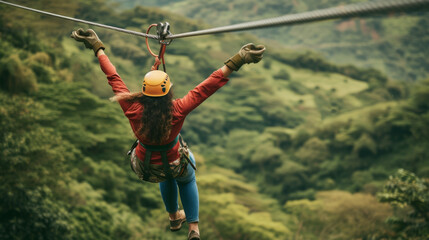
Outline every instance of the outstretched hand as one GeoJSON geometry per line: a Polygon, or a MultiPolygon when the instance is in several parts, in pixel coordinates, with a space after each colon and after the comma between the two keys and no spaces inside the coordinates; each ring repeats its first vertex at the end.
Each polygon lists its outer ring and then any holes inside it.
{"type": "Polygon", "coordinates": [[[84,43],[86,48],[92,49],[94,52],[97,56],[97,52],[101,49],[105,50],[105,47],[93,29],[83,30],[81,27],[77,30],[72,32],[70,37],[75,39],[76,41],[84,43]]]}
{"type": "Polygon", "coordinates": [[[261,45],[256,45],[252,43],[249,43],[245,45],[240,49],[239,53],[243,60],[245,64],[253,63],[257,63],[263,58],[263,54],[265,50],[265,46],[261,45]]]}
{"type": "Polygon", "coordinates": [[[243,64],[256,63],[257,63],[263,58],[263,54],[265,50],[265,46],[261,45],[256,45],[252,43],[247,43],[249,44],[244,45],[237,54],[230,58],[224,63],[227,67],[231,69],[231,70],[238,71],[243,64]]]}

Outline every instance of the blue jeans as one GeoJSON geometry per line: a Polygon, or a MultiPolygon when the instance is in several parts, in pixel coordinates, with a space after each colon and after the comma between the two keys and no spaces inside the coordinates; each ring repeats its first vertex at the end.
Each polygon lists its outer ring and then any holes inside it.
{"type": "MultiPolygon", "coordinates": [[[[199,221],[199,198],[194,169],[188,164],[187,169],[187,175],[183,177],[178,178],[169,180],[159,183],[161,193],[164,204],[168,213],[175,213],[178,209],[178,195],[177,186],[178,186],[183,207],[186,215],[186,219],[188,223],[197,222],[199,221]]],[[[190,156],[190,160],[195,164],[195,159],[192,153],[193,152],[189,152],[190,156]]]]}

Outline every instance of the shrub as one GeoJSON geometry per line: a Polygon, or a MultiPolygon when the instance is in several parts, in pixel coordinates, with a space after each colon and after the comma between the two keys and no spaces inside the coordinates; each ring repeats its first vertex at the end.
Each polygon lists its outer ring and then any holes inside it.
{"type": "Polygon", "coordinates": [[[313,166],[318,164],[324,161],[328,158],[329,154],[329,150],[327,144],[323,141],[316,137],[313,137],[306,141],[304,145],[297,151],[296,156],[301,159],[301,161],[305,162],[308,164],[313,166]]]}
{"type": "Polygon", "coordinates": [[[35,62],[39,63],[43,65],[52,67],[52,62],[51,58],[47,53],[43,52],[37,52],[28,58],[27,61],[31,62],[35,62]]]}
{"type": "Polygon", "coordinates": [[[286,211],[292,213],[297,216],[302,227],[303,239],[312,239],[310,235],[319,236],[315,239],[379,239],[387,230],[384,222],[385,218],[391,214],[391,209],[389,205],[377,202],[376,198],[370,195],[358,193],[354,194],[342,191],[317,192],[315,201],[304,200],[288,201],[285,206],[286,211]]]}
{"type": "Polygon", "coordinates": [[[393,226],[398,238],[411,239],[429,239],[429,179],[420,179],[415,174],[400,168],[396,174],[390,177],[384,188],[383,192],[379,193],[378,196],[381,202],[386,202],[396,207],[408,209],[408,214],[404,216],[399,215],[395,215],[395,217],[391,217],[388,222],[393,226]]]}
{"type": "Polygon", "coordinates": [[[280,71],[273,76],[277,79],[284,80],[290,80],[291,77],[289,73],[286,69],[280,69],[282,70],[278,70],[280,71]]]}
{"type": "Polygon", "coordinates": [[[374,140],[373,140],[369,134],[364,133],[361,136],[355,143],[353,149],[353,153],[360,157],[364,157],[369,155],[373,155],[377,153],[377,145],[374,140]]]}
{"type": "Polygon", "coordinates": [[[263,67],[267,69],[270,69],[271,68],[272,62],[269,60],[265,60],[263,64],[263,67]]]}
{"type": "Polygon", "coordinates": [[[0,88],[9,92],[14,93],[29,93],[33,92],[37,90],[37,82],[36,77],[32,70],[24,65],[23,64],[18,56],[19,55],[12,55],[7,58],[0,60],[0,74],[2,77],[0,84],[0,88]]]}

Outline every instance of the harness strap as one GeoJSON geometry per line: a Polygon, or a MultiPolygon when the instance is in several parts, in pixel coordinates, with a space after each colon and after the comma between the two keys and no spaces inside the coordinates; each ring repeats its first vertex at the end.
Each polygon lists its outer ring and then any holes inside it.
{"type": "Polygon", "coordinates": [[[149,171],[151,156],[153,151],[160,152],[163,168],[166,175],[167,179],[172,179],[173,177],[169,164],[167,157],[167,151],[171,149],[176,145],[179,140],[180,136],[180,134],[176,136],[176,137],[173,141],[165,145],[146,145],[140,142],[139,143],[142,147],[146,149],[144,164],[143,168],[142,165],[141,161],[138,161],[141,168],[143,169],[144,173],[144,180],[148,181],[147,177],[149,176],[149,171]]]}
{"type": "Polygon", "coordinates": [[[147,145],[140,142],[139,143],[141,146],[147,150],[152,151],[167,151],[171,149],[176,145],[179,140],[180,133],[173,141],[165,145],[147,145]]]}
{"type": "Polygon", "coordinates": [[[164,172],[166,175],[167,179],[172,179],[173,177],[170,167],[167,157],[167,153],[168,152],[164,151],[159,152],[161,153],[161,157],[164,170],[164,172]]]}

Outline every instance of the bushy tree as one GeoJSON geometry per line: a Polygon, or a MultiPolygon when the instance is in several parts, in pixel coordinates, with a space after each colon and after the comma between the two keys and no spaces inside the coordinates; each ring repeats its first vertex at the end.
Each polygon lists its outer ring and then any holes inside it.
{"type": "Polygon", "coordinates": [[[384,222],[385,218],[391,214],[391,210],[389,205],[377,202],[377,200],[374,196],[359,193],[353,194],[341,191],[329,191],[325,192],[317,192],[315,201],[301,200],[290,201],[285,204],[285,211],[291,213],[298,217],[300,229],[297,230],[298,239],[378,239],[387,234],[387,229],[384,222]]]}
{"type": "Polygon", "coordinates": [[[389,177],[389,181],[386,184],[383,191],[377,195],[380,201],[389,203],[393,206],[402,209],[406,209],[408,213],[405,215],[396,215],[390,218],[388,222],[392,225],[396,233],[396,237],[393,239],[425,239],[429,238],[429,179],[420,179],[415,174],[400,168],[395,175],[389,177]]]}
{"type": "Polygon", "coordinates": [[[329,150],[326,142],[323,141],[316,137],[313,137],[306,141],[304,145],[297,151],[296,156],[303,162],[307,164],[311,167],[317,167],[321,162],[326,161],[329,156],[329,150]]]}
{"type": "Polygon", "coordinates": [[[369,155],[373,155],[377,153],[377,146],[376,144],[369,134],[364,133],[355,143],[353,147],[353,153],[360,157],[364,157],[369,155]]]}
{"type": "Polygon", "coordinates": [[[29,93],[34,92],[37,88],[37,81],[36,76],[30,68],[24,65],[18,55],[12,55],[7,58],[1,59],[0,62],[0,74],[2,78],[0,82],[0,88],[7,91],[11,93],[29,93]]]}
{"type": "Polygon", "coordinates": [[[1,198],[0,203],[0,239],[25,239],[39,237],[45,239],[53,239],[60,238],[70,232],[67,223],[68,216],[64,204],[56,201],[61,198],[60,193],[64,191],[64,184],[70,177],[66,169],[65,162],[73,159],[75,149],[67,145],[59,135],[52,128],[41,126],[40,121],[49,111],[41,105],[24,96],[16,96],[0,93],[0,151],[0,167],[3,171],[0,175],[0,180],[3,184],[0,187],[1,198]]]}
{"type": "Polygon", "coordinates": [[[257,189],[252,185],[242,182],[240,176],[229,171],[224,170],[220,170],[220,172],[207,174],[199,179],[199,187],[202,193],[201,198],[201,214],[202,236],[205,239],[268,239],[288,239],[292,234],[288,227],[285,226],[285,222],[294,225],[292,220],[278,209],[275,214],[270,214],[269,205],[277,205],[268,199],[260,197],[257,193],[257,189]],[[281,215],[286,222],[277,221],[281,215]]]}
{"type": "Polygon", "coordinates": [[[290,80],[291,77],[288,71],[284,69],[280,69],[282,70],[278,70],[280,71],[274,75],[275,78],[281,80],[290,80]]]}

